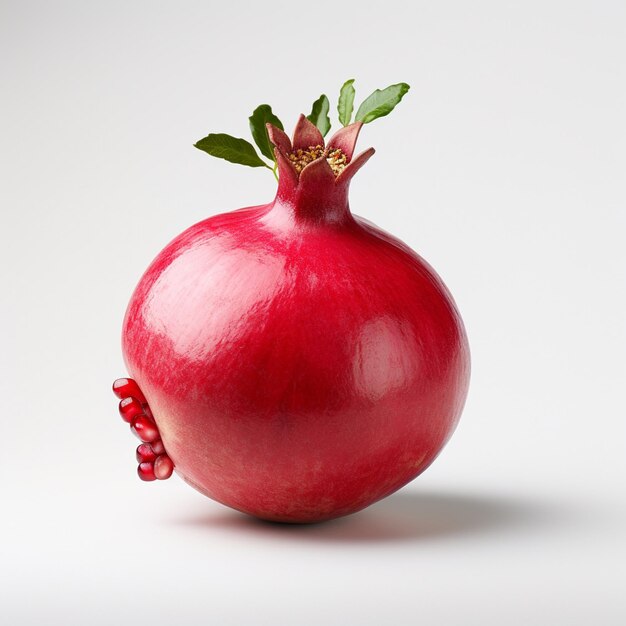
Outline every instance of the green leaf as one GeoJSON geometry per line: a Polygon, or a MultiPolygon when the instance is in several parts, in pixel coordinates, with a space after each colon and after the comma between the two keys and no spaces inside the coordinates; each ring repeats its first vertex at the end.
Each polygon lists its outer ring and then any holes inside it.
{"type": "Polygon", "coordinates": [[[253,113],[249,118],[250,129],[255,142],[262,154],[273,161],[275,161],[275,157],[273,149],[267,130],[266,123],[270,123],[284,131],[283,123],[273,113],[270,105],[262,104],[255,109],[253,113]]]}
{"type": "Polygon", "coordinates": [[[244,139],[236,138],[226,134],[210,134],[193,145],[195,147],[215,157],[224,159],[231,162],[252,167],[267,167],[271,169],[259,156],[254,147],[244,139]]]}
{"type": "Polygon", "coordinates": [[[344,127],[350,124],[353,109],[355,94],[355,89],[353,86],[355,79],[350,79],[345,82],[341,88],[337,106],[339,121],[344,127]]]}
{"type": "Polygon", "coordinates": [[[331,127],[330,119],[328,115],[330,108],[330,104],[326,95],[322,94],[319,99],[313,103],[311,114],[306,117],[321,131],[322,136],[326,136],[331,127]]]}
{"type": "Polygon", "coordinates": [[[404,95],[409,91],[410,87],[407,83],[399,83],[390,86],[382,90],[376,90],[367,98],[363,101],[358,110],[355,119],[364,123],[368,123],[378,118],[389,114],[401,100],[404,95]]]}

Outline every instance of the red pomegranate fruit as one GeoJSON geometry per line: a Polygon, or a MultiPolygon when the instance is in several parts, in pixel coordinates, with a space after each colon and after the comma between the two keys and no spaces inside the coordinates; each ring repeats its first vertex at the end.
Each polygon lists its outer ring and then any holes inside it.
{"type": "Polygon", "coordinates": [[[470,363],[466,333],[451,295],[433,269],[404,243],[351,213],[347,197],[351,179],[375,151],[371,148],[353,157],[357,137],[367,115],[343,127],[325,144],[320,127],[301,115],[291,141],[278,124],[267,124],[269,145],[280,180],[273,202],[211,217],[187,229],[162,250],[143,275],[130,300],[123,325],[123,354],[131,378],[115,382],[122,417],[143,442],[137,450],[138,474],[143,480],[167,479],[174,470],[200,492],[224,504],[263,519],[288,522],[322,521],[355,512],[394,492],[421,473],[435,459],[457,424],[467,393],[470,363]]]}

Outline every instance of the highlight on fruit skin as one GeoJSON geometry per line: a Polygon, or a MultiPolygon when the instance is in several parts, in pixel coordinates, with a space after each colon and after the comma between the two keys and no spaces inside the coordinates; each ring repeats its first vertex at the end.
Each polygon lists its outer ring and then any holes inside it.
{"type": "Polygon", "coordinates": [[[250,129],[261,156],[246,140],[212,133],[194,145],[208,154],[240,164],[271,169],[278,182],[275,200],[206,218],[174,238],[152,261],[132,294],[123,323],[122,350],[130,377],[114,382],[121,417],[142,441],[136,452],[138,477],[147,482],[170,477],[173,471],[201,493],[238,511],[268,520],[293,523],[318,522],[354,513],[385,497],[414,479],[434,461],[452,434],[460,418],[469,386],[470,354],[464,326],[452,296],[435,270],[406,244],[351,212],[348,199],[350,181],[374,153],[373,147],[356,154],[355,145],[364,125],[391,112],[409,89],[405,82],[376,91],[362,102],[353,120],[354,80],[343,84],[337,107],[341,128],[330,136],[329,100],[323,95],[314,103],[310,116],[299,115],[291,139],[268,104],[257,107],[250,118],[250,129]]]}
{"type": "Polygon", "coordinates": [[[165,451],[158,428],[144,395],[135,381],[129,378],[121,378],[114,381],[113,386],[113,392],[120,399],[119,408],[120,415],[124,421],[130,424],[131,431],[143,442],[136,450],[136,456],[139,464],[137,469],[138,475],[143,481],[165,480],[172,475],[174,468],[173,463],[165,451]]]}

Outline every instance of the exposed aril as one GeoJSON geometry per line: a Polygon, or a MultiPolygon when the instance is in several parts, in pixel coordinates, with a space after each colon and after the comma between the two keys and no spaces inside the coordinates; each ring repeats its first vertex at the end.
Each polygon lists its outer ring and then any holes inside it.
{"type": "Polygon", "coordinates": [[[164,454],[157,457],[154,463],[154,472],[157,479],[164,480],[168,478],[172,475],[174,467],[172,461],[167,455],[164,454]]]}
{"type": "Polygon", "coordinates": [[[152,463],[148,462],[143,462],[139,464],[137,470],[138,476],[145,481],[152,481],[156,480],[154,472],[154,467],[152,463]]]}
{"type": "Polygon", "coordinates": [[[137,447],[136,454],[137,461],[140,463],[144,462],[148,462],[153,463],[157,457],[152,444],[146,443],[142,443],[137,447]]]}
{"type": "Polygon", "coordinates": [[[142,403],[132,397],[126,397],[121,400],[119,404],[119,412],[124,421],[131,424],[136,417],[145,413],[142,403]]]}
{"type": "Polygon", "coordinates": [[[113,386],[113,391],[118,398],[123,399],[130,397],[136,398],[141,402],[145,402],[145,398],[134,380],[127,378],[121,378],[114,381],[113,386]]]}
{"type": "Polygon", "coordinates": [[[136,418],[131,425],[131,429],[136,436],[143,442],[151,442],[156,440],[160,437],[158,428],[157,428],[155,423],[150,420],[147,416],[142,415],[136,418]]]}

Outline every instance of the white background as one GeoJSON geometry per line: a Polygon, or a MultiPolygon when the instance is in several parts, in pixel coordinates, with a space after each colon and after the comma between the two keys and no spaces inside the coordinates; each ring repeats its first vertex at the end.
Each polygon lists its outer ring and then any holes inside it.
{"type": "Polygon", "coordinates": [[[0,621],[4,624],[217,624],[619,625],[626,623],[625,385],[626,5],[622,2],[273,2],[1,2],[0,7],[0,166],[1,388],[0,621]],[[275,186],[271,173],[219,162],[191,146],[210,130],[248,137],[247,117],[259,103],[270,102],[288,127],[324,91],[335,106],[338,87],[354,76],[358,102],[375,88],[406,80],[413,88],[393,114],[364,128],[359,145],[377,147],[377,154],[353,181],[352,209],[404,239],[434,265],[452,290],[466,322],[473,353],[473,377],[466,411],[450,444],[431,468],[399,493],[357,515],[323,525],[292,527],[257,522],[204,498],[176,478],[163,483],[142,484],[135,476],[134,441],[119,418],[109,384],[124,372],[119,342],[121,322],[130,293],[149,261],[177,232],[211,214],[271,200],[275,186]]]}

